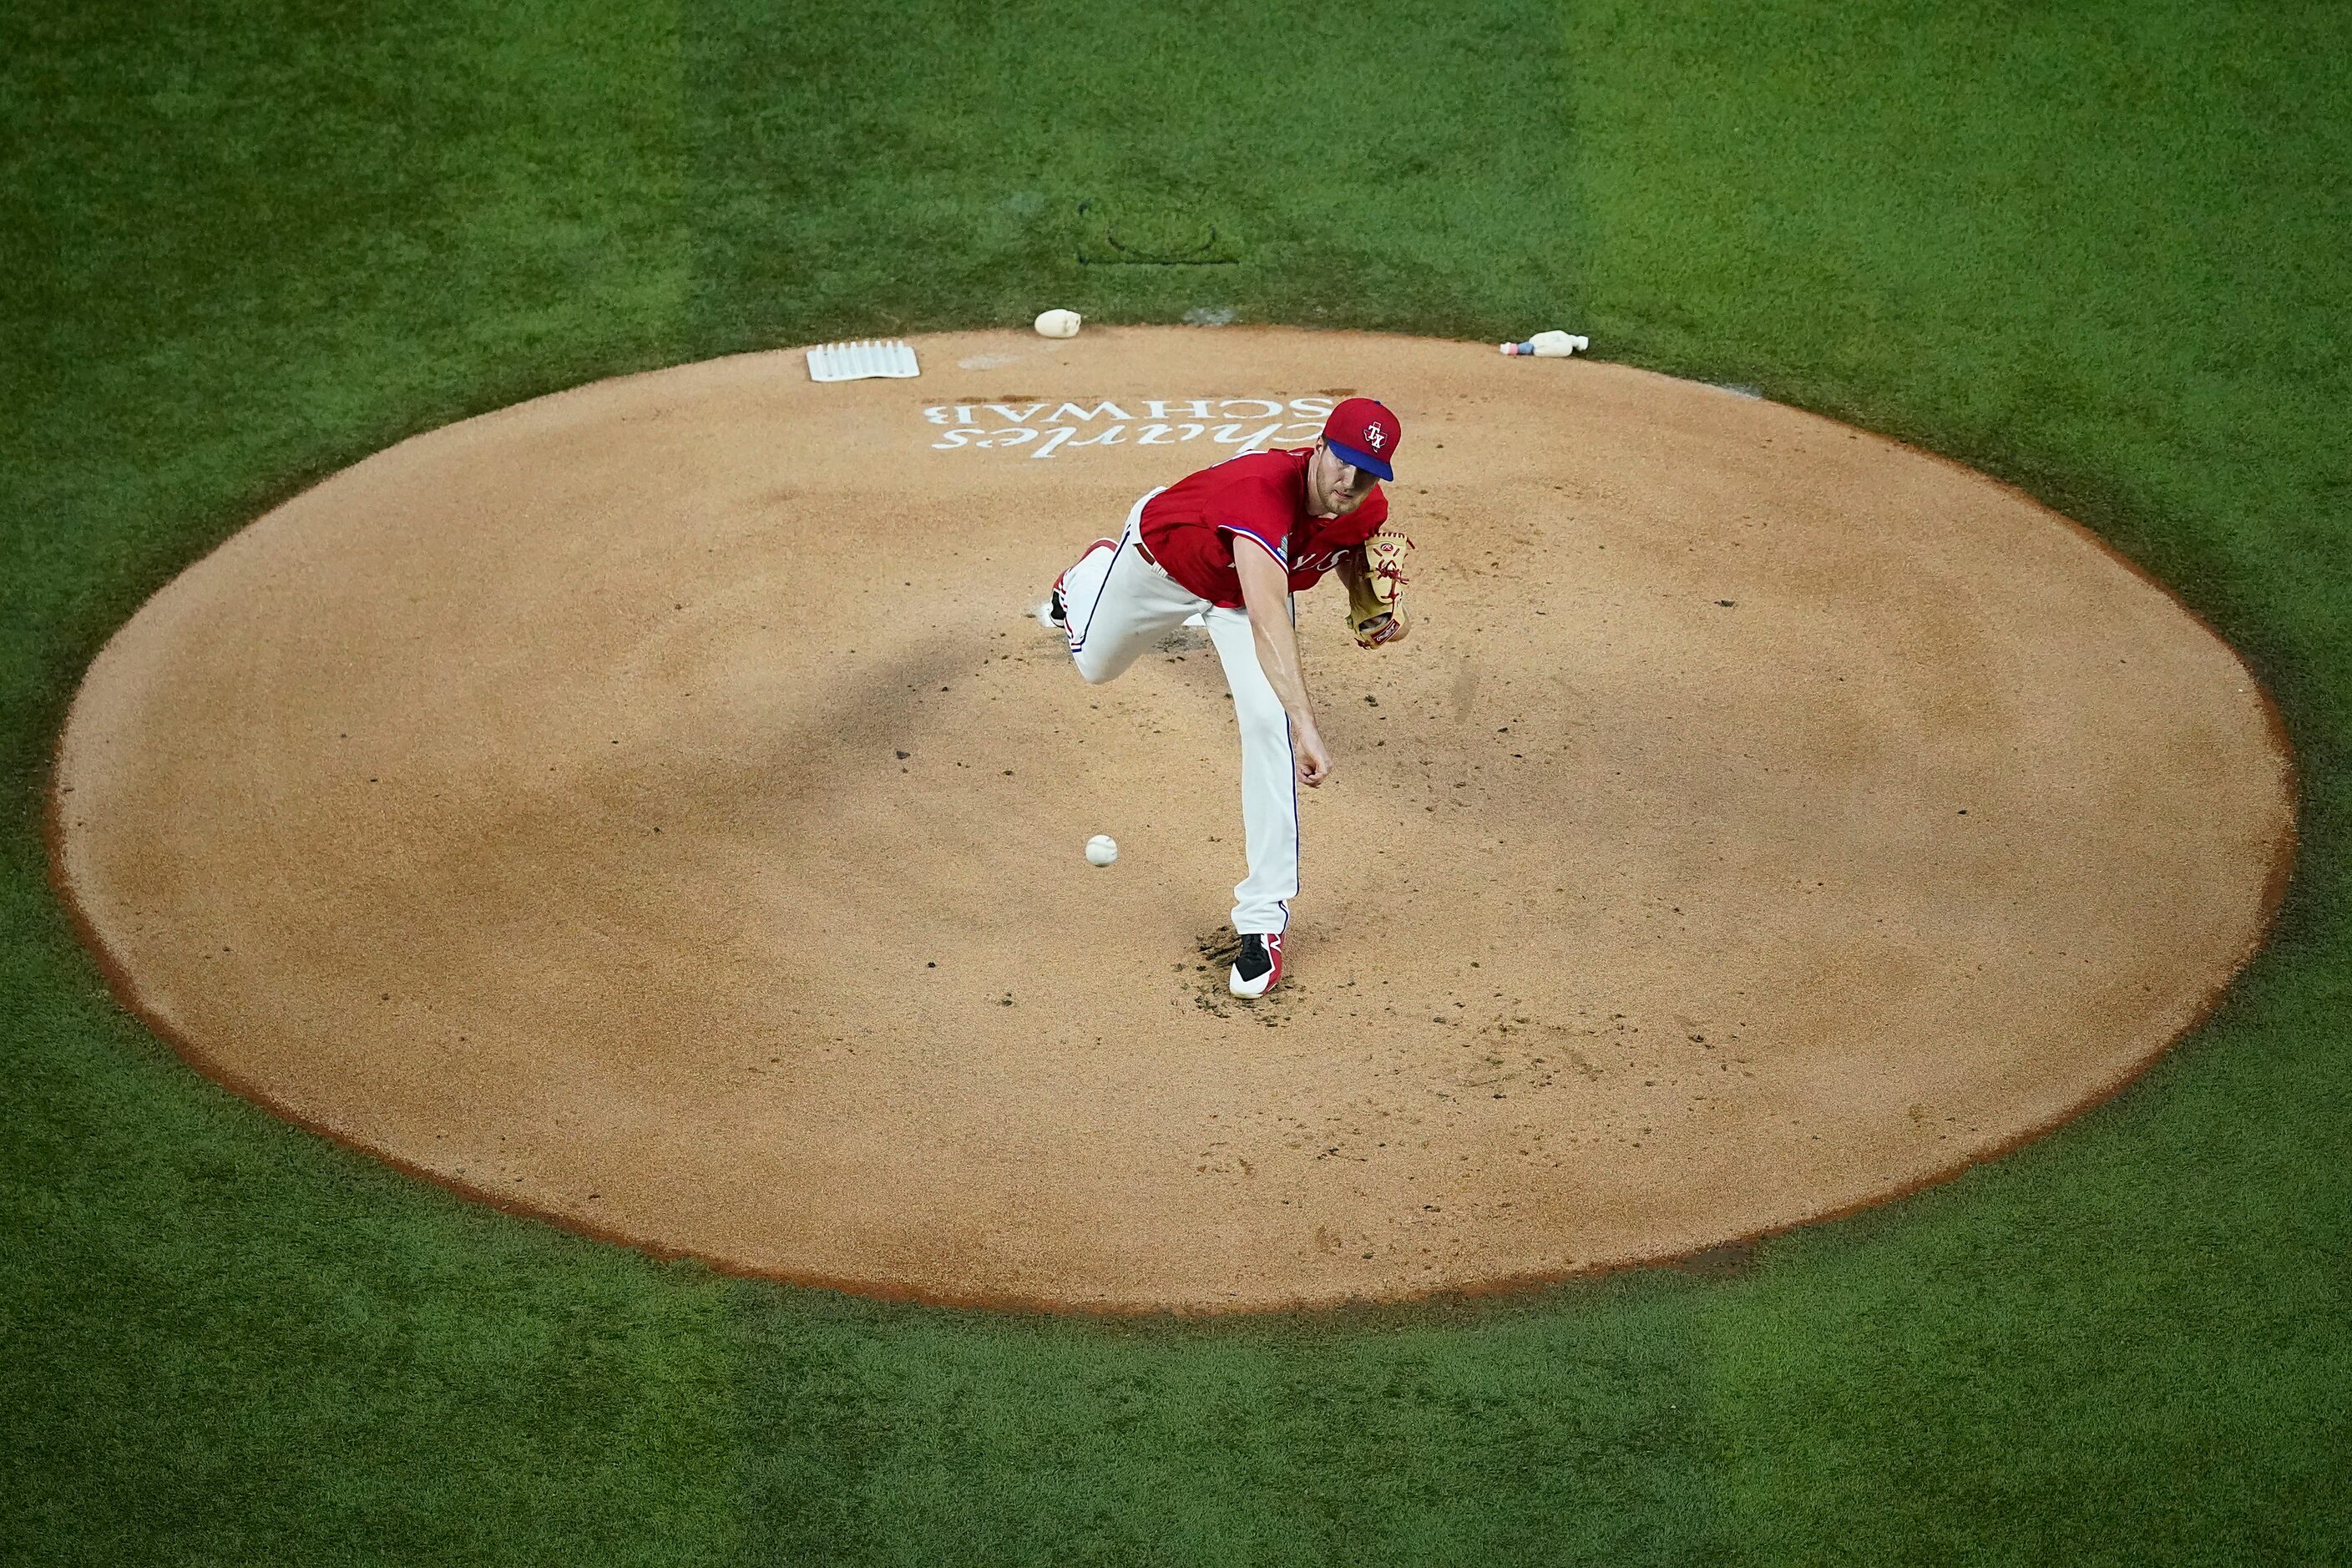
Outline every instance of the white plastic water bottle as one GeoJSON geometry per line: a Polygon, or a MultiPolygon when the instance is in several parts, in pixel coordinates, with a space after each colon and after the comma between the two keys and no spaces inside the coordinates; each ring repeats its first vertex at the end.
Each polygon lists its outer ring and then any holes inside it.
{"type": "Polygon", "coordinates": [[[1582,335],[1573,335],[1562,331],[1554,330],[1538,332],[1524,342],[1498,344],[1500,352],[1506,355],[1530,355],[1538,357],[1567,357],[1577,352],[1589,349],[1589,338],[1582,335]]]}

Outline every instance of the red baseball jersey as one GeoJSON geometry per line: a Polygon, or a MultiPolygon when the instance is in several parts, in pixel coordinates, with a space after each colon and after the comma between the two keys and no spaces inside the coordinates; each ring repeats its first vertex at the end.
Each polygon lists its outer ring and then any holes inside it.
{"type": "Polygon", "coordinates": [[[1245,535],[1286,566],[1293,593],[1311,588],[1348,549],[1363,542],[1388,517],[1386,492],[1377,483],[1355,511],[1336,519],[1315,519],[1307,510],[1307,469],[1311,449],[1269,451],[1237,457],[1188,476],[1145,502],[1139,525],[1143,544],[1172,580],[1217,605],[1238,608],[1244,605],[1233,552],[1244,546],[1229,535],[1245,535]]]}

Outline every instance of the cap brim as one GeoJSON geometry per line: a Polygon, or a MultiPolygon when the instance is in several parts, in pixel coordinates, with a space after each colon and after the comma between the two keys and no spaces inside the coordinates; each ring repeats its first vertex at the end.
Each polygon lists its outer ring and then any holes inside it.
{"type": "Polygon", "coordinates": [[[1348,465],[1369,471],[1382,480],[1393,480],[1391,466],[1385,461],[1339,441],[1326,437],[1326,445],[1348,465]]]}

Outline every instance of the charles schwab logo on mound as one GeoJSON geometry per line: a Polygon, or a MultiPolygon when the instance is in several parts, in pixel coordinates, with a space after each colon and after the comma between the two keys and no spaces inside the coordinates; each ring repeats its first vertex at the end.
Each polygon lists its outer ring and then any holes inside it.
{"type": "Polygon", "coordinates": [[[936,430],[933,449],[1022,450],[1031,458],[1045,458],[1082,447],[1169,445],[1204,440],[1233,457],[1271,447],[1308,446],[1318,438],[1335,404],[1331,396],[1317,395],[1285,398],[1205,398],[1048,403],[945,405],[924,408],[923,417],[936,430]]]}

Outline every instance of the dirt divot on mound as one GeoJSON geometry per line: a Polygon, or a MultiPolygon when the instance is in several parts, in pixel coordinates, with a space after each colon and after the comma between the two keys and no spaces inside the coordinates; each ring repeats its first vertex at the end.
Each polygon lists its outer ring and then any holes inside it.
{"type": "Polygon", "coordinates": [[[124,999],[202,1069],[289,1117],[436,1180],[581,1230],[755,1273],[885,1295],[1095,1310],[1226,1311],[1471,1290],[1695,1253],[1908,1191],[2046,1130],[2129,1081],[2205,1010],[2259,943],[2292,852],[2292,765],[2263,694],[2227,646],[2083,530],[1958,465],[1770,403],[1603,363],[1501,362],[1488,346],[1290,330],[1092,329],[1067,342],[1003,332],[919,338],[920,380],[814,385],[795,352],[747,356],[595,384],[412,438],[269,512],[155,595],[93,663],[61,736],[52,801],[55,875],[124,999]],[[1336,582],[1300,600],[1302,647],[1336,775],[1307,798],[1289,980],[1258,1005],[1223,993],[1222,917],[1243,868],[1232,714],[1213,652],[1177,637],[1111,686],[1087,688],[1028,613],[1050,579],[1145,489],[1255,444],[1306,445],[1332,398],[1378,395],[1407,425],[1391,500],[1417,551],[1412,638],[1374,655],[1348,640],[1336,582]],[[1122,846],[1107,870],[1080,854],[1095,831],[1122,846]]]}

